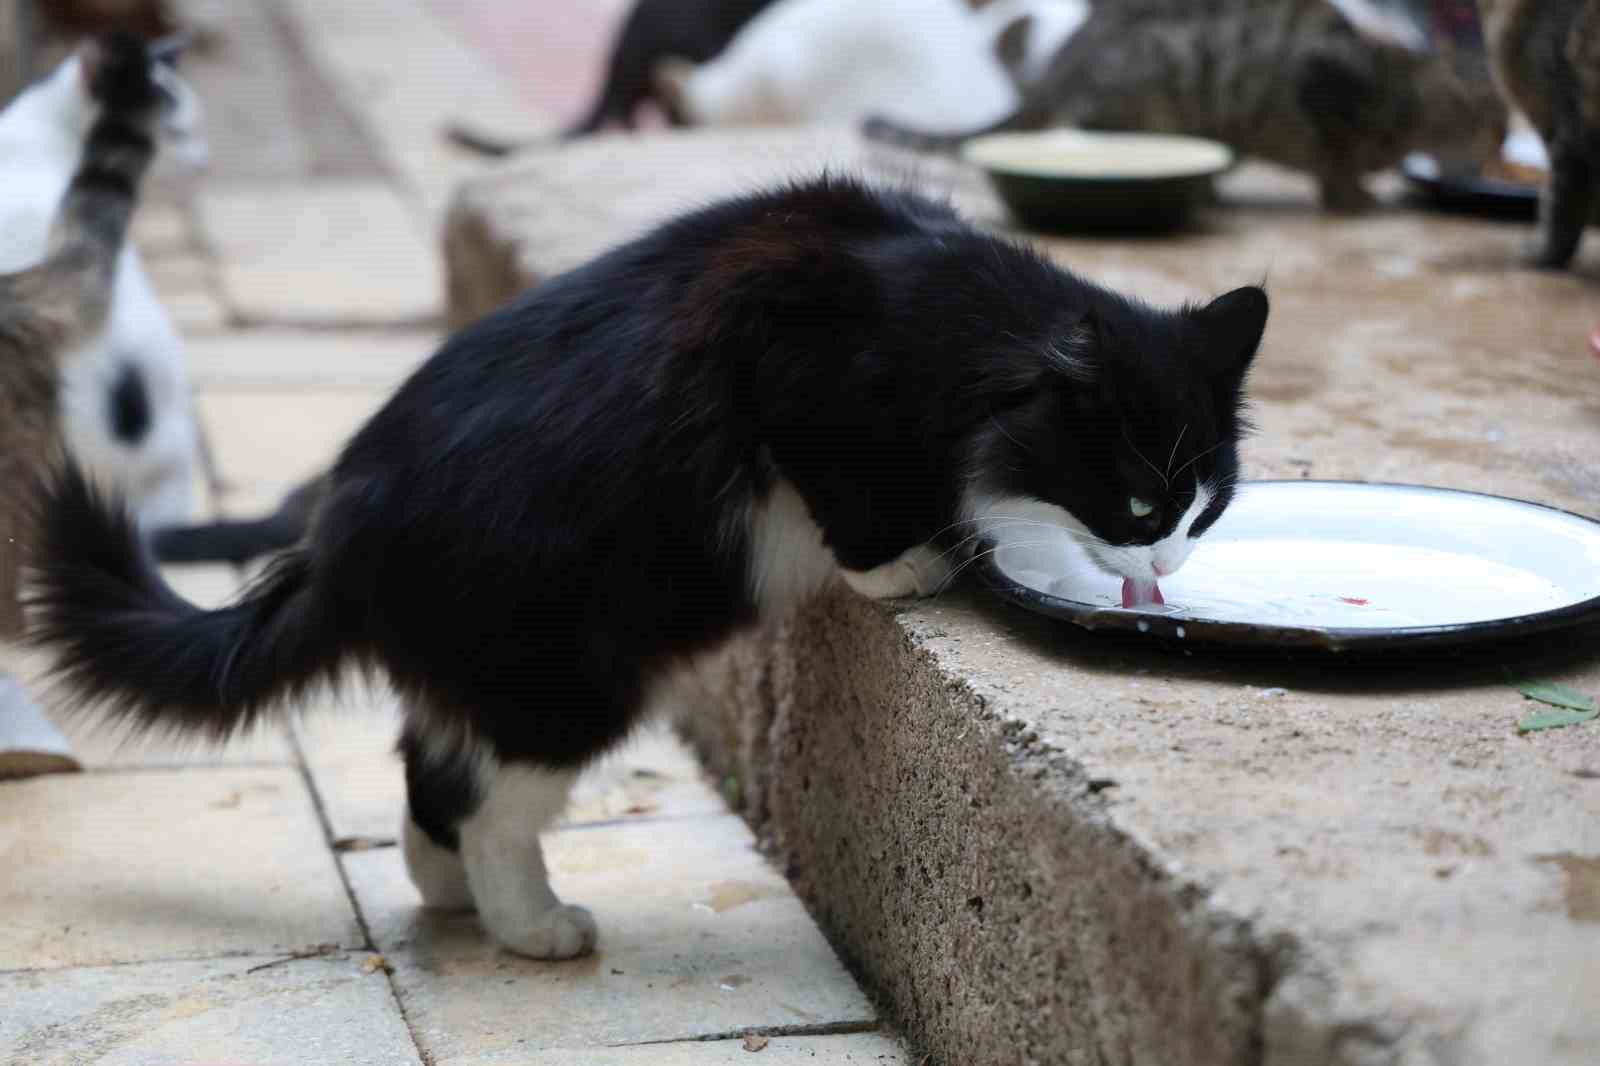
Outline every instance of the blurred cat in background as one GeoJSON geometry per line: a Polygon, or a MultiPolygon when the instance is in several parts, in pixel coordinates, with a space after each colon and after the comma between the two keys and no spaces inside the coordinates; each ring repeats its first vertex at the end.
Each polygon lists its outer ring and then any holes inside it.
{"type": "Polygon", "coordinates": [[[1240,152],[1308,172],[1318,180],[1323,205],[1334,210],[1358,210],[1373,203],[1362,176],[1392,166],[1412,150],[1429,150],[1448,167],[1474,166],[1497,155],[1506,130],[1506,113],[1482,57],[1473,51],[1431,46],[1418,25],[1364,0],[1117,0],[1096,5],[1009,115],[986,127],[928,123],[921,130],[885,117],[868,121],[865,132],[873,138],[927,151],[953,150],[973,136],[990,131],[1065,126],[1197,135],[1225,142],[1240,152]]]}
{"type": "MultiPolygon", "coordinates": [[[[27,269],[0,276],[0,643],[19,636],[23,626],[20,591],[24,554],[33,540],[34,491],[61,457],[60,372],[83,346],[96,343],[112,313],[128,225],[141,181],[155,149],[156,127],[175,101],[162,84],[159,65],[138,38],[116,34],[81,45],[72,62],[84,108],[82,134],[58,209],[48,221],[42,255],[27,269]]],[[[0,777],[75,769],[67,747],[22,686],[0,669],[0,777]]]]}
{"type": "Polygon", "coordinates": [[[961,0],[782,0],[752,20],[717,58],[699,65],[677,56],[659,63],[656,72],[657,96],[678,122],[695,125],[754,125],[837,121],[856,122],[879,111],[911,123],[977,124],[995,120],[1018,106],[1017,77],[1026,78],[1052,50],[1049,34],[1066,35],[1088,14],[1085,6],[1060,0],[1009,0],[974,11],[961,0]]]}
{"type": "MultiPolygon", "coordinates": [[[[65,353],[60,371],[60,413],[65,439],[82,464],[126,496],[143,526],[152,527],[184,521],[190,513],[198,440],[180,340],[171,319],[155,295],[136,248],[124,242],[120,249],[108,315],[100,332],[65,353]]],[[[100,110],[81,49],[0,113],[0,271],[18,272],[45,258],[54,217],[79,163],[84,141],[100,110]]],[[[178,42],[166,40],[152,50],[155,64],[151,76],[167,102],[158,127],[163,144],[187,167],[200,167],[205,158],[200,101],[175,70],[178,42]]]]}
{"type": "MultiPolygon", "coordinates": [[[[705,62],[720,53],[746,23],[771,4],[773,0],[636,0],[611,47],[603,86],[584,116],[559,134],[565,140],[593,134],[612,124],[633,130],[640,110],[653,96],[652,73],[656,63],[667,56],[679,56],[693,62],[705,62]]],[[[500,137],[460,120],[447,127],[446,136],[459,145],[492,156],[504,156],[537,142],[500,137]]]]}
{"type": "Polygon", "coordinates": [[[1527,117],[1543,139],[1550,161],[1550,179],[1541,201],[1540,235],[1529,260],[1536,266],[1564,269],[1576,254],[1585,225],[1596,216],[1597,190],[1600,186],[1600,0],[1478,0],[1487,44],[1497,80],[1508,97],[1527,117]]]}

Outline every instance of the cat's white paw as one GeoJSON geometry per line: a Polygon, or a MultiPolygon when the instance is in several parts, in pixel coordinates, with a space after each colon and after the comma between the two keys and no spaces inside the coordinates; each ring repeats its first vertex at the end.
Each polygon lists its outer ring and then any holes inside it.
{"type": "Polygon", "coordinates": [[[490,929],[497,941],[509,950],[526,957],[543,960],[556,960],[573,958],[593,951],[598,939],[598,927],[590,912],[583,907],[572,905],[557,905],[546,910],[525,927],[513,929],[490,929]]]}
{"type": "Polygon", "coordinates": [[[920,545],[909,550],[897,559],[868,571],[842,571],[845,582],[859,594],[874,599],[884,599],[931,596],[942,590],[951,576],[949,556],[927,545],[920,545]]]}

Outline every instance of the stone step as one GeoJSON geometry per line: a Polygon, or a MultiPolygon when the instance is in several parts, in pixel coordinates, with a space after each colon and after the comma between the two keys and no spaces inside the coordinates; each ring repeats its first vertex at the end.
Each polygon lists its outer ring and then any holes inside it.
{"type": "MultiPolygon", "coordinates": [[[[886,999],[917,1042],[949,1066],[1012,1063],[1301,1064],[1591,1062],[1600,1041],[1600,1014],[1584,1005],[1600,974],[1600,729],[1517,735],[1522,704],[1504,671],[1600,690],[1596,630],[1471,656],[1370,660],[1225,656],[1214,650],[1122,642],[1046,622],[966,592],[919,604],[874,605],[837,591],[773,632],[741,642],[708,677],[707,711],[686,726],[713,768],[736,780],[744,812],[841,950],[886,999]]],[[[1083,274],[1159,302],[1198,298],[1268,275],[1274,317],[1253,384],[1261,430],[1245,459],[1250,475],[1402,480],[1506,493],[1592,512],[1600,441],[1581,345],[1592,324],[1592,294],[1580,281],[1514,270],[1521,229],[1390,208],[1357,220],[1321,216],[1302,180],[1250,165],[1223,184],[1230,207],[1170,240],[1046,240],[1044,248],[1083,274]]],[[[896,167],[837,131],[735,132],[609,138],[523,157],[457,191],[446,237],[452,320],[462,322],[688,206],[831,164],[880,172],[896,167]]],[[[920,172],[987,226],[1006,219],[975,178],[940,163],[920,172]]]]}

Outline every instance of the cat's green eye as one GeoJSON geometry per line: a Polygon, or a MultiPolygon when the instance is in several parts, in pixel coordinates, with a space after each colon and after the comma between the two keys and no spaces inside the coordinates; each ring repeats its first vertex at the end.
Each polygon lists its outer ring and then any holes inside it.
{"type": "Polygon", "coordinates": [[[1129,509],[1133,516],[1137,518],[1144,518],[1150,516],[1154,510],[1153,504],[1138,498],[1130,498],[1129,503],[1129,509]]]}

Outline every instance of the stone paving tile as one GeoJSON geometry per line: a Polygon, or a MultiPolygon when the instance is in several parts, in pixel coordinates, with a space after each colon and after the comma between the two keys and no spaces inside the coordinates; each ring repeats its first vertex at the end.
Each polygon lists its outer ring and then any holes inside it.
{"type": "Polygon", "coordinates": [[[762,861],[742,820],[730,815],[567,830],[546,835],[546,854],[557,893],[593,908],[601,928],[600,950],[586,959],[552,963],[529,961],[500,950],[486,937],[473,914],[444,914],[422,910],[396,849],[347,854],[343,861],[369,929],[396,971],[394,979],[418,1043],[435,1062],[511,1062],[537,1049],[691,1039],[769,1028],[872,1023],[876,1016],[784,880],[762,861]]]}
{"type": "Polygon", "coordinates": [[[600,90],[611,45],[632,5],[631,0],[588,0],[582,5],[558,2],[506,4],[500,0],[431,0],[432,6],[461,29],[481,51],[495,59],[497,67],[526,101],[565,124],[580,117],[600,90]]]}
{"type": "MultiPolygon", "coordinates": [[[[530,1055],[500,1060],[527,1066],[714,1066],[737,1063],[743,1066],[791,1066],[795,1064],[857,1064],[861,1066],[912,1066],[913,1060],[898,1041],[876,1032],[819,1036],[771,1036],[760,1047],[760,1058],[754,1060],[742,1039],[654,1044],[607,1048],[562,1048],[535,1052],[530,1055]]],[[[437,1060],[437,1066],[474,1066],[496,1060],[469,1057],[437,1060]]]]}
{"type": "Polygon", "coordinates": [[[365,968],[369,953],[358,953],[292,961],[256,956],[0,975],[0,1062],[44,1066],[193,1066],[222,1063],[255,1066],[416,1066],[421,1062],[382,971],[365,968]]]}
{"type": "Polygon", "coordinates": [[[215,280],[215,269],[211,263],[197,254],[188,254],[146,260],[149,277],[158,297],[186,341],[186,351],[192,350],[194,336],[219,332],[228,325],[228,310],[223,302],[215,280]]]}
{"type": "MultiPolygon", "coordinates": [[[[334,837],[393,838],[406,800],[402,764],[393,749],[400,722],[392,710],[392,695],[340,699],[340,709],[318,708],[297,719],[294,727],[334,837]]],[[[722,814],[727,808],[685,746],[663,725],[648,727],[587,770],[575,788],[561,826],[722,814]]]]}
{"type": "Polygon", "coordinates": [[[67,715],[58,722],[62,731],[71,741],[74,753],[85,767],[93,769],[124,768],[173,768],[199,766],[271,765],[288,767],[293,765],[293,752],[283,727],[269,726],[220,746],[198,739],[182,740],[159,736],[131,736],[115,727],[67,715]]]}
{"type": "Polygon", "coordinates": [[[333,4],[318,0],[292,0],[286,5],[308,51],[329,74],[347,108],[356,114],[388,167],[406,184],[423,219],[437,222],[457,181],[486,169],[487,161],[447,144],[440,133],[448,121],[465,117],[492,130],[515,132],[546,128],[549,122],[513,90],[481,53],[469,46],[424,0],[366,0],[360,5],[333,4]]]}
{"type": "Polygon", "coordinates": [[[234,567],[224,564],[163,565],[162,574],[167,583],[184,598],[201,607],[210,608],[221,606],[233,600],[241,588],[242,579],[234,567]]]}
{"type": "Polygon", "coordinates": [[[0,970],[134,962],[253,952],[291,951],[326,942],[360,944],[361,935],[300,773],[284,768],[194,768],[63,775],[0,784],[0,952],[0,970]]]}
{"type": "Polygon", "coordinates": [[[183,205],[172,203],[141,203],[130,224],[130,238],[148,267],[169,258],[189,254],[195,247],[195,236],[191,218],[183,205]]]}
{"type": "Polygon", "coordinates": [[[229,514],[249,514],[263,508],[276,508],[284,491],[331,464],[341,447],[388,396],[382,390],[316,393],[260,390],[247,392],[204,392],[196,399],[209,431],[216,459],[224,480],[223,509],[229,514]],[[244,496],[250,497],[249,506],[239,506],[244,496]]]}
{"type": "Polygon", "coordinates": [[[233,319],[248,324],[335,326],[420,324],[440,318],[444,288],[438,255],[420,222],[390,185],[378,181],[329,180],[291,185],[269,184],[210,186],[198,195],[197,212],[207,241],[218,257],[221,293],[233,319]]]}
{"type": "Polygon", "coordinates": [[[335,176],[378,176],[382,171],[360,125],[336,97],[327,75],[306,56],[290,27],[282,5],[271,0],[184,0],[185,19],[218,44],[216,48],[194,48],[184,57],[184,73],[203,102],[206,113],[206,135],[211,157],[206,176],[210,180],[261,179],[302,180],[335,176]]]}
{"type": "Polygon", "coordinates": [[[257,329],[197,338],[188,343],[189,378],[196,390],[327,390],[356,389],[391,390],[435,350],[439,338],[430,332],[339,332],[257,329]]]}

